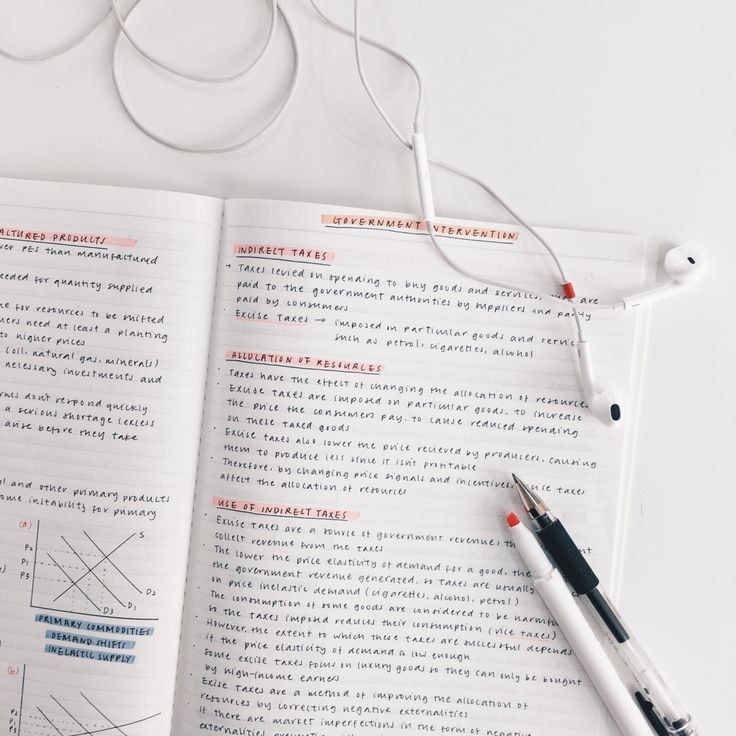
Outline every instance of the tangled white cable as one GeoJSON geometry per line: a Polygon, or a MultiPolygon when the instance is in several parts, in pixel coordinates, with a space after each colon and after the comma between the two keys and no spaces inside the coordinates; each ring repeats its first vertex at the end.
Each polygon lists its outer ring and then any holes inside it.
{"type": "MultiPolygon", "coordinates": [[[[293,97],[300,71],[300,54],[294,31],[278,0],[266,0],[270,11],[270,20],[266,37],[252,61],[229,75],[211,76],[179,68],[149,52],[130,31],[127,22],[143,0],[134,0],[126,15],[122,14],[117,0],[109,0],[110,8],[74,38],[46,52],[24,56],[0,48],[0,55],[19,61],[41,61],[54,58],[71,50],[80,44],[112,14],[119,26],[112,56],[112,76],[115,89],[125,112],[138,129],[157,142],[175,150],[191,153],[223,153],[239,150],[259,139],[274,126],[284,113],[293,97]],[[259,130],[231,144],[219,146],[179,143],[168,139],[148,126],[133,110],[122,89],[118,69],[118,59],[122,40],[126,39],[133,49],[155,67],[175,76],[203,84],[220,84],[234,81],[244,76],[259,64],[272,46],[280,17],[290,40],[293,66],[284,95],[273,113],[259,130]]],[[[586,400],[595,416],[608,425],[618,424],[622,416],[620,404],[613,391],[600,389],[594,381],[589,345],[585,337],[572,286],[558,257],[545,238],[516,213],[491,187],[477,177],[429,156],[420,124],[423,93],[422,79],[417,69],[408,58],[384,44],[361,36],[358,0],[354,0],[354,24],[352,29],[334,22],[318,6],[315,0],[309,1],[323,20],[339,31],[353,37],[356,63],[361,82],[372,103],[388,127],[401,143],[413,153],[424,224],[433,247],[448,264],[459,273],[476,281],[499,288],[517,291],[558,304],[562,297],[481,277],[456,262],[441,245],[434,230],[435,211],[429,166],[437,167],[474,183],[498,203],[518,225],[543,247],[553,260],[560,277],[564,295],[577,328],[577,351],[581,385],[586,400]],[[368,82],[363,66],[360,47],[364,42],[394,57],[411,71],[417,82],[417,97],[411,137],[404,136],[383,108],[368,82]]],[[[585,309],[628,309],[663,298],[696,282],[705,272],[705,259],[694,251],[683,248],[672,248],[665,258],[664,269],[669,281],[645,292],[624,297],[611,304],[586,304],[585,309]]]]}
{"type": "Polygon", "coordinates": [[[133,5],[125,18],[120,15],[116,0],[110,0],[119,25],[119,33],[114,47],[112,61],[112,72],[113,84],[124,111],[139,130],[155,141],[174,150],[189,153],[225,153],[239,150],[261,138],[277,123],[284,113],[293,97],[296,88],[300,67],[300,59],[299,50],[294,31],[286,15],[276,0],[271,0],[272,16],[267,37],[255,59],[245,67],[234,74],[219,78],[198,75],[177,68],[151,55],[130,35],[126,22],[140,5],[140,0],[133,5]],[[276,18],[281,18],[288,35],[292,52],[292,69],[285,93],[280,102],[272,114],[261,128],[233,143],[219,146],[210,146],[202,144],[187,144],[174,141],[155,131],[133,110],[130,102],[124,94],[119,75],[119,52],[123,38],[130,42],[133,48],[152,64],[176,76],[203,83],[221,83],[235,80],[249,72],[265,55],[275,34],[276,18]]]}
{"type": "Polygon", "coordinates": [[[270,15],[267,33],[254,58],[234,72],[223,75],[208,75],[178,67],[150,52],[130,30],[127,21],[140,6],[143,0],[134,0],[124,16],[118,0],[109,0],[109,6],[102,15],[71,39],[58,46],[39,54],[21,55],[0,47],[0,55],[21,62],[35,62],[53,59],[76,48],[83,42],[112,15],[118,25],[118,33],[112,55],[112,81],[123,110],[138,129],[156,142],[175,150],[190,153],[224,153],[239,150],[261,138],[274,127],[283,115],[292,99],[296,88],[300,69],[300,55],[295,33],[286,15],[277,0],[266,0],[270,15]],[[271,48],[275,37],[279,18],[283,23],[289,39],[292,57],[292,68],[284,93],[273,112],[260,129],[226,145],[187,144],[174,141],[153,130],[133,108],[131,102],[124,94],[119,71],[119,53],[123,38],[141,56],[153,66],[177,77],[201,84],[222,84],[236,81],[252,71],[264,59],[271,48]]]}
{"type": "Polygon", "coordinates": [[[112,12],[117,22],[120,31],[135,50],[150,63],[174,75],[196,82],[210,84],[216,84],[234,81],[242,77],[254,68],[263,58],[270,47],[275,35],[278,6],[277,0],[266,0],[270,13],[269,27],[266,37],[254,59],[235,72],[222,76],[207,76],[200,73],[182,69],[162,60],[147,50],[130,31],[127,25],[126,20],[121,13],[118,0],[110,0],[112,12]]]}

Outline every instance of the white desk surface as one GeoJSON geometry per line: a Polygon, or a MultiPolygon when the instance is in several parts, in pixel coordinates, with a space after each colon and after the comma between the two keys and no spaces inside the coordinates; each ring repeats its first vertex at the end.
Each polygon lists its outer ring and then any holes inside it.
{"type": "MultiPolygon", "coordinates": [[[[734,606],[733,468],[736,412],[733,280],[736,276],[733,222],[736,193],[736,107],[734,92],[736,6],[727,0],[526,2],[377,0],[363,3],[364,31],[407,53],[422,70],[426,86],[426,130],[433,154],[482,176],[532,222],[545,225],[647,234],[656,241],[696,244],[711,256],[709,276],[695,290],[655,306],[652,318],[633,481],[633,494],[620,603],[638,636],[707,735],[720,736],[733,731],[731,692],[736,636],[729,607],[734,606]]],[[[284,0],[300,41],[304,66],[294,103],[276,129],[253,148],[236,154],[202,156],[172,152],[144,137],[124,116],[111,85],[110,60],[114,32],[109,22],[81,47],[57,60],[25,66],[0,57],[0,175],[169,189],[218,195],[317,201],[415,211],[415,187],[409,154],[389,134],[358,85],[349,39],[324,26],[305,0],[284,0]]],[[[144,0],[139,16],[140,35],[182,64],[212,55],[223,63],[246,56],[236,51],[241,30],[252,40],[264,28],[266,3],[226,0],[198,5],[196,0],[144,0]],[[176,22],[172,7],[185,10],[176,22]]],[[[125,54],[124,75],[148,121],[173,135],[196,131],[238,131],[254,122],[250,109],[259,97],[248,80],[227,94],[172,84],[125,54]]],[[[11,0],[0,9],[0,45],[35,51],[104,7],[105,0],[62,5],[44,0],[11,0]]],[[[408,132],[413,102],[413,85],[407,73],[377,53],[366,57],[374,88],[408,132]]],[[[468,186],[443,179],[436,187],[440,214],[493,220],[500,212],[468,186]]],[[[264,81],[282,80],[289,49],[281,34],[264,81]]],[[[352,3],[322,0],[323,9],[349,22],[352,3]]]]}

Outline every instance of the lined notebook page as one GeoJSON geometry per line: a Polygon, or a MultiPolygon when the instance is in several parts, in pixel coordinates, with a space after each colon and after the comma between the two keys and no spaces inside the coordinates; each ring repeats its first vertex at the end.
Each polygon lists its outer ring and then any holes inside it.
{"type": "MultiPolygon", "coordinates": [[[[574,361],[574,329],[565,304],[552,305],[471,282],[448,269],[409,218],[312,205],[254,201],[227,202],[210,364],[179,679],[175,733],[338,734],[440,733],[590,736],[602,730],[606,716],[567,644],[533,589],[506,531],[504,517],[515,505],[510,489],[510,472],[543,489],[599,571],[609,570],[621,495],[625,435],[599,425],[584,409],[574,361]]],[[[643,238],[548,230],[580,294],[599,299],[638,288],[650,275],[643,238]]],[[[555,280],[547,259],[512,228],[448,223],[441,228],[444,243],[465,266],[493,278],[550,291],[555,280]]],[[[630,390],[639,329],[634,315],[583,314],[600,379],[630,390]]]]}
{"type": "Polygon", "coordinates": [[[170,732],[177,655],[222,206],[218,200],[159,192],[0,180],[0,530],[2,597],[0,604],[0,732],[27,736],[51,736],[107,732],[137,736],[158,736],[170,732]]]}

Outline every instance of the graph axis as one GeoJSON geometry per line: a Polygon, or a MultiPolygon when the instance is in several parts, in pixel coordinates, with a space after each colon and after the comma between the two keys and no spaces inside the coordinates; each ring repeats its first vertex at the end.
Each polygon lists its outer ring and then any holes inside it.
{"type": "Polygon", "coordinates": [[[90,574],[97,579],[110,593],[114,597],[119,600],[100,579],[93,571],[106,562],[139,593],[143,591],[109,558],[134,537],[134,532],[109,552],[105,553],[86,531],[82,532],[98,551],[102,557],[90,567],[83,559],[79,553],[68,541],[63,535],[59,536],[77,557],[81,559],[87,570],[75,580],[49,553],[47,553],[53,564],[69,579],[70,583],[63,591],[54,598],[54,602],[76,586],[99,612],[82,611],[66,608],[38,604],[35,600],[37,574],[39,562],[38,558],[40,538],[40,521],[36,521],[36,528],[29,607],[32,609],[65,614],[90,616],[96,618],[150,622],[160,620],[156,617],[147,617],[131,615],[117,615],[101,613],[98,605],[79,587],[79,583],[90,574]]]}
{"type": "MultiPolygon", "coordinates": [[[[82,730],[77,732],[67,733],[61,730],[55,721],[37,705],[36,709],[59,736],[93,736],[104,733],[115,732],[125,735],[124,729],[153,719],[161,715],[161,711],[144,717],[121,723],[117,723],[107,715],[86,695],[80,690],[79,694],[83,700],[105,720],[110,725],[100,728],[88,728],[65,706],[50,692],[48,697],[76,723],[82,730]]],[[[23,665],[21,684],[17,736],[23,736],[23,721],[26,679],[26,665],[23,665]]]]}

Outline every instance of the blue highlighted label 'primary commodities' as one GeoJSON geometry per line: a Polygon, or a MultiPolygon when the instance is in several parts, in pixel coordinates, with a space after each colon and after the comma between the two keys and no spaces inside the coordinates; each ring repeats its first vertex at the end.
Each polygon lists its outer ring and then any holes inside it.
{"type": "Polygon", "coordinates": [[[37,614],[34,621],[53,626],[67,627],[79,630],[108,634],[131,636],[152,636],[154,632],[154,627],[132,625],[132,626],[88,621],[44,614],[37,614]]]}

